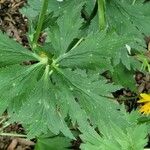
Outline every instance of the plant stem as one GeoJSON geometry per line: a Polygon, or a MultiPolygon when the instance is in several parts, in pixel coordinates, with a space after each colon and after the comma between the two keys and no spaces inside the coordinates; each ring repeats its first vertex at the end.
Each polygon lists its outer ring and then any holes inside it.
{"type": "Polygon", "coordinates": [[[19,134],[17,134],[13,133],[15,134],[11,133],[0,133],[0,136],[7,136],[20,137],[27,137],[27,135],[19,134]]]}
{"type": "Polygon", "coordinates": [[[100,30],[104,30],[106,26],[105,17],[105,0],[98,0],[98,12],[99,20],[99,24],[100,30]]]}
{"type": "Polygon", "coordinates": [[[72,47],[70,51],[74,49],[82,42],[84,38],[82,37],[83,38],[79,39],[79,41],[72,47]]]}
{"type": "Polygon", "coordinates": [[[54,64],[57,64],[58,63],[62,60],[69,56],[70,52],[78,46],[84,39],[83,36],[80,40],[79,38],[79,41],[73,46],[69,52],[61,55],[57,58],[54,60],[54,64]]]}
{"type": "Polygon", "coordinates": [[[39,15],[37,26],[36,31],[34,35],[33,44],[33,48],[36,48],[37,44],[41,31],[45,17],[47,11],[48,5],[48,0],[43,0],[43,2],[40,14],[39,15]]]}
{"type": "Polygon", "coordinates": [[[136,1],[137,0],[133,0],[132,5],[134,5],[136,1]]]}

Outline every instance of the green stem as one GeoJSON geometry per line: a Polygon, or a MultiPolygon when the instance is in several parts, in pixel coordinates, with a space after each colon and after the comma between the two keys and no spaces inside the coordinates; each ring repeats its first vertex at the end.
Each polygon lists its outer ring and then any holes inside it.
{"type": "Polygon", "coordinates": [[[105,0],[98,0],[98,12],[99,20],[99,24],[100,30],[104,30],[106,26],[105,17],[105,0]]]}
{"type": "Polygon", "coordinates": [[[133,0],[132,5],[134,5],[136,1],[137,0],[133,0]]]}
{"type": "Polygon", "coordinates": [[[45,17],[47,11],[48,5],[48,0],[43,0],[43,2],[41,12],[40,12],[38,21],[36,31],[34,35],[33,44],[33,48],[36,48],[38,41],[42,28],[45,17]]]}
{"type": "Polygon", "coordinates": [[[70,52],[78,46],[84,39],[83,36],[80,40],[79,38],[79,41],[73,46],[69,52],[59,56],[58,58],[54,60],[54,64],[56,64],[60,62],[62,60],[69,56],[70,52]]]}
{"type": "Polygon", "coordinates": [[[76,48],[84,39],[83,36],[80,40],[79,38],[79,41],[72,47],[70,51],[76,48]]]}
{"type": "Polygon", "coordinates": [[[0,133],[0,136],[7,136],[20,137],[24,137],[24,138],[28,136],[26,135],[19,134],[13,133],[15,134],[11,133],[0,133]]]}

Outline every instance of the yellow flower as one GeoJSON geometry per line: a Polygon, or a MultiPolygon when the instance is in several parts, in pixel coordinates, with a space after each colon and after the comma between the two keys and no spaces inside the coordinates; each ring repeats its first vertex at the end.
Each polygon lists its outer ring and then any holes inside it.
{"type": "Polygon", "coordinates": [[[144,93],[140,94],[141,99],[137,102],[139,103],[143,103],[143,104],[139,110],[141,113],[149,115],[150,113],[150,94],[149,94],[144,93]]]}

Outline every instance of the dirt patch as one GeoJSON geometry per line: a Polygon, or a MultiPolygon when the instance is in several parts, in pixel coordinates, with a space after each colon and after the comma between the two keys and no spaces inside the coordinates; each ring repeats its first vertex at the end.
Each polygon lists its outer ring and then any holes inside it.
{"type": "Polygon", "coordinates": [[[0,28],[3,32],[7,33],[8,36],[12,37],[19,42],[19,43],[24,44],[24,40],[26,40],[26,38],[25,34],[27,31],[27,19],[20,14],[19,9],[19,8],[23,7],[26,1],[27,0],[1,0],[0,3],[0,28]]]}

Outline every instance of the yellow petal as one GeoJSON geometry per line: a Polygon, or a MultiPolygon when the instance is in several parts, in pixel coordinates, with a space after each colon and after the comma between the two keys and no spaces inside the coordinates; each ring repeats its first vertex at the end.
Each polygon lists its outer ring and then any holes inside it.
{"type": "Polygon", "coordinates": [[[144,114],[149,115],[150,113],[150,102],[147,103],[142,106],[141,107],[139,111],[144,114]]]}
{"type": "Polygon", "coordinates": [[[143,98],[141,99],[143,99],[147,101],[150,101],[150,94],[143,93],[139,95],[143,98]]]}
{"type": "Polygon", "coordinates": [[[143,103],[150,102],[150,100],[141,99],[136,102],[138,103],[143,103]]]}

